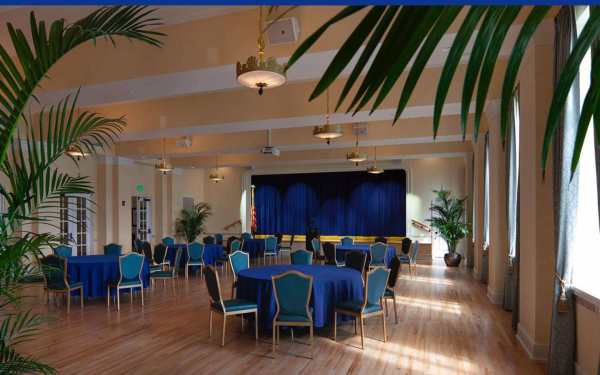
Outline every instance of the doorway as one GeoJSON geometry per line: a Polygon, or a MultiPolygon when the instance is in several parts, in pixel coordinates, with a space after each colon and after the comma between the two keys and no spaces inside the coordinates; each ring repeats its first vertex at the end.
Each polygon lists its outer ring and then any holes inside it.
{"type": "Polygon", "coordinates": [[[131,200],[132,224],[132,246],[134,247],[136,239],[145,242],[151,242],[152,238],[152,206],[150,197],[138,196],[132,196],[131,200]]]}

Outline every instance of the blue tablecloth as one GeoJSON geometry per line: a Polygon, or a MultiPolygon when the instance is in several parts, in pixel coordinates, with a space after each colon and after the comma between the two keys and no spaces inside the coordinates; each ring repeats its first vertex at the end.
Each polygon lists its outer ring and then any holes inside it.
{"type": "Polygon", "coordinates": [[[272,283],[271,276],[291,270],[295,270],[313,276],[313,287],[310,305],[313,309],[313,321],[315,327],[324,327],[332,320],[334,306],[336,302],[349,299],[362,300],[363,294],[363,285],[361,274],[357,271],[352,269],[321,265],[275,265],[271,266],[251,268],[239,272],[238,276],[237,297],[257,302],[259,306],[259,322],[263,328],[271,328],[273,319],[276,312],[276,304],[272,289],[272,283]]]}
{"type": "Polygon", "coordinates": [[[256,258],[259,254],[263,252],[265,248],[265,240],[263,239],[249,239],[251,240],[247,240],[243,241],[243,246],[242,251],[247,252],[250,256],[252,258],[256,258]]]}
{"type": "MultiPolygon", "coordinates": [[[[204,252],[203,257],[205,265],[214,265],[216,260],[224,255],[224,248],[222,245],[212,244],[204,244],[204,252]]],[[[168,246],[166,258],[171,264],[174,260],[177,248],[182,248],[182,253],[180,263],[180,267],[184,267],[187,261],[188,256],[187,253],[187,244],[176,244],[174,245],[168,246]]]]}
{"type": "MultiPolygon", "coordinates": [[[[106,297],[107,286],[110,281],[118,281],[119,277],[119,257],[107,255],[89,255],[87,256],[74,256],[68,257],[68,268],[69,280],[72,282],[83,282],[84,297],[106,297]]],[[[146,288],[149,282],[149,266],[147,260],[144,260],[144,265],[142,271],[142,280],[146,288]]]]}
{"type": "MultiPolygon", "coordinates": [[[[353,251],[361,251],[369,253],[370,245],[366,244],[356,244],[354,245],[350,245],[344,246],[338,245],[336,248],[336,259],[342,262],[345,260],[345,256],[346,252],[353,251]]],[[[394,246],[388,245],[385,257],[385,263],[389,268],[391,260],[396,256],[396,249],[394,246]]]]}

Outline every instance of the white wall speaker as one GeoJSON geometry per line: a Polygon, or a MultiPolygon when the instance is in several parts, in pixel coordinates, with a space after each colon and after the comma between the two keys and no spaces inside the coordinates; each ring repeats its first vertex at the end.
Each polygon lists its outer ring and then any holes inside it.
{"type": "Polygon", "coordinates": [[[268,40],[269,44],[273,45],[289,43],[293,43],[297,41],[300,33],[299,24],[297,18],[293,17],[288,18],[284,18],[270,23],[266,33],[268,40]]]}

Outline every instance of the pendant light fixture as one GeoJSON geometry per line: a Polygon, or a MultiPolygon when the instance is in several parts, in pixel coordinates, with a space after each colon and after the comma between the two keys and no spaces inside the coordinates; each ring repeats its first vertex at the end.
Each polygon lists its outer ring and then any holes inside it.
{"type": "Polygon", "coordinates": [[[343,133],[340,125],[331,125],[329,121],[330,121],[329,105],[329,89],[326,92],[326,113],[325,124],[321,126],[315,126],[313,130],[313,136],[321,139],[325,139],[327,144],[330,144],[331,140],[341,137],[343,133]]]}
{"type": "Polygon", "coordinates": [[[273,56],[265,59],[264,54],[265,43],[264,36],[264,31],[262,27],[262,17],[263,9],[260,5],[259,10],[258,30],[259,34],[258,41],[258,56],[250,56],[244,65],[238,61],[236,67],[236,76],[237,80],[241,85],[258,90],[259,95],[263,94],[264,89],[272,88],[280,86],[286,82],[285,67],[283,64],[279,64],[273,56]]]}
{"type": "Polygon", "coordinates": [[[215,163],[215,167],[212,173],[209,174],[209,179],[214,182],[217,183],[224,180],[224,176],[220,174],[219,175],[218,159],[218,155],[216,155],[215,163]]]}
{"type": "Polygon", "coordinates": [[[163,137],[162,142],[162,157],[156,165],[155,163],[155,169],[164,175],[172,171],[173,169],[171,165],[168,162],[166,158],[165,147],[165,140],[163,137]]]}
{"type": "Polygon", "coordinates": [[[385,171],[381,168],[377,167],[377,156],[376,147],[374,147],[374,163],[373,165],[368,167],[367,170],[368,173],[373,174],[380,174],[384,172],[385,171]]]}
{"type": "Polygon", "coordinates": [[[359,148],[358,137],[358,132],[356,135],[356,143],[355,150],[346,154],[348,155],[346,155],[348,161],[355,163],[355,165],[359,165],[357,164],[364,161],[367,159],[367,155],[365,153],[361,153],[359,148]]]}

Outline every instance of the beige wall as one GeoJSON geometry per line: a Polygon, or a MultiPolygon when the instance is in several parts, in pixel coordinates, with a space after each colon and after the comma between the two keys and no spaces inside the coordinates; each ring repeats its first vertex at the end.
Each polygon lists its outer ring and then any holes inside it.
{"type": "Polygon", "coordinates": [[[226,179],[218,183],[214,182],[208,179],[211,170],[206,170],[203,177],[204,201],[210,204],[214,214],[208,220],[206,226],[206,231],[210,233],[223,232],[241,231],[241,226],[237,225],[226,231],[223,228],[240,219],[240,206],[242,194],[242,178],[244,174],[248,169],[246,168],[235,168],[223,167],[218,170],[226,179]]]}

